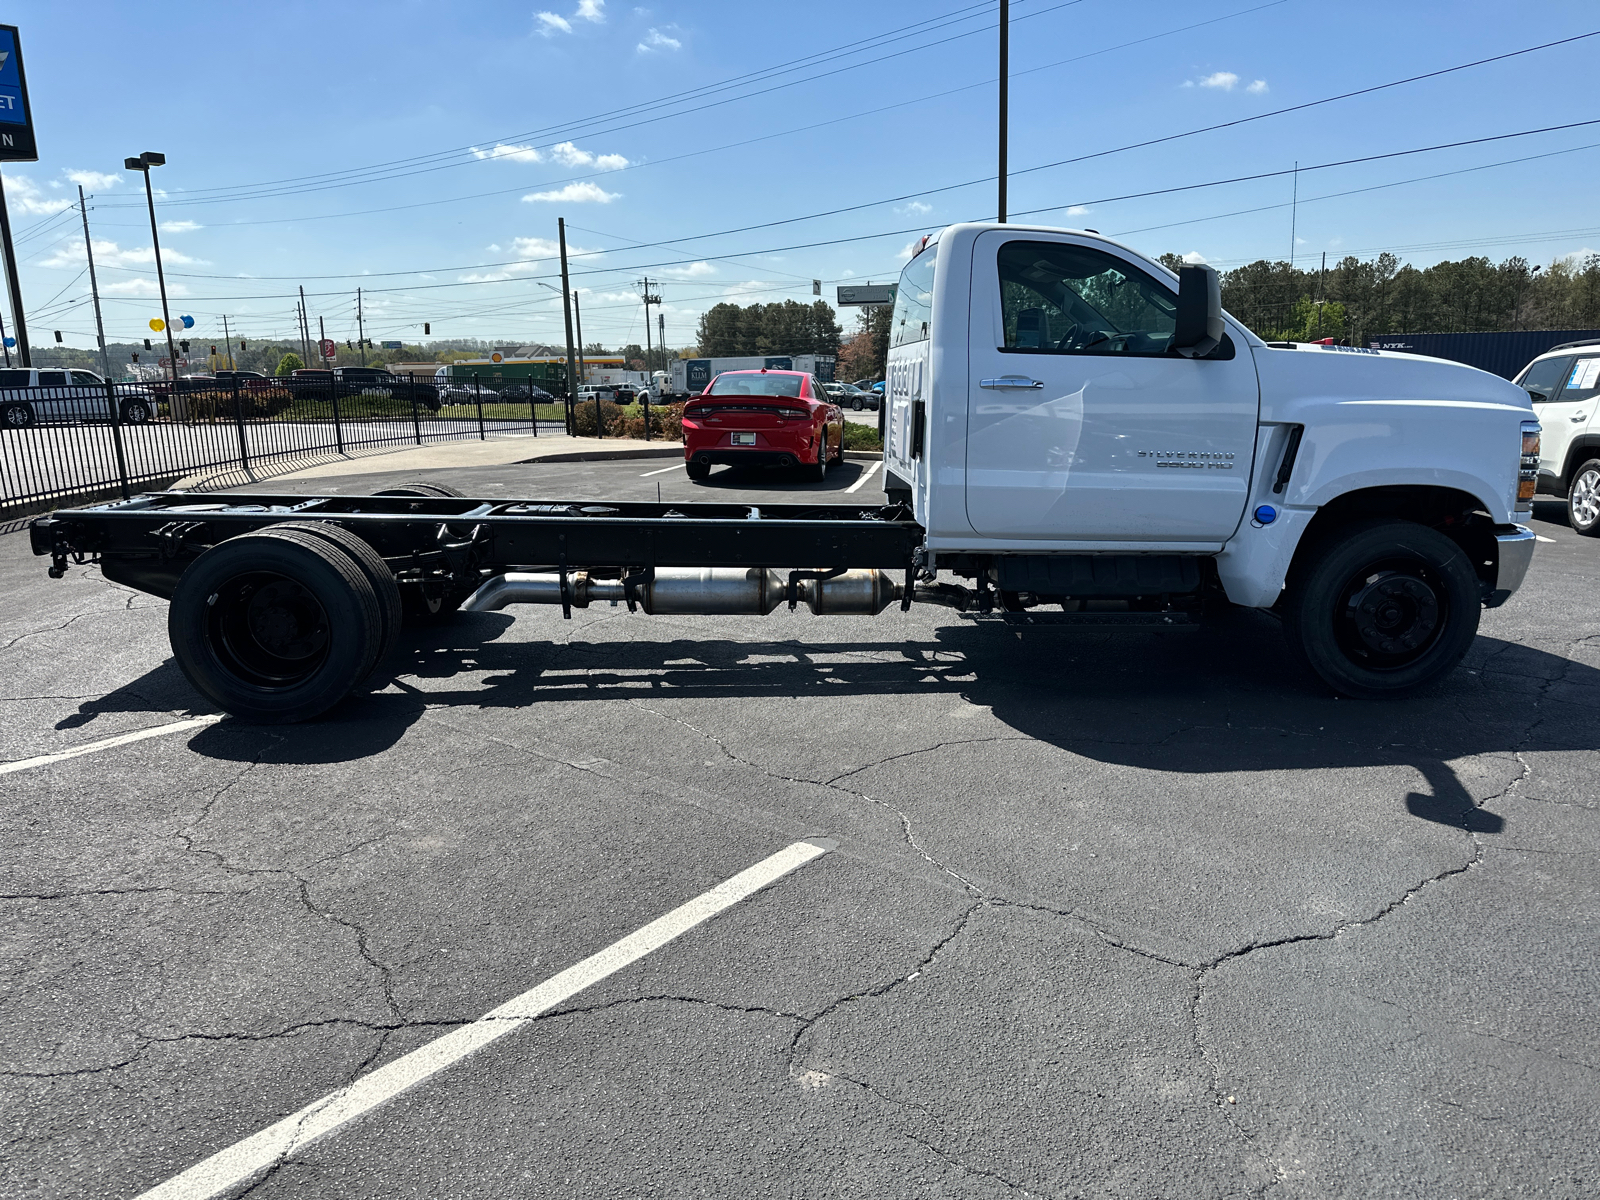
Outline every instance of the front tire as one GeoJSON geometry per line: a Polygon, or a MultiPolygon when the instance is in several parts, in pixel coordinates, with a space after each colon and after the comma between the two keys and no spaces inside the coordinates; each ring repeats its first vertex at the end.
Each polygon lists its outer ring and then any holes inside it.
{"type": "Polygon", "coordinates": [[[1567,502],[1569,522],[1574,530],[1583,536],[1600,537],[1600,459],[1591,459],[1580,466],[1574,475],[1567,502]]]}
{"type": "Polygon", "coordinates": [[[1458,665],[1476,636],[1481,607],[1479,578],[1464,551],[1443,534],[1414,522],[1391,518],[1358,522],[1336,530],[1311,547],[1291,573],[1284,608],[1284,629],[1292,647],[1318,675],[1341,694],[1360,699],[1378,699],[1399,695],[1437,680],[1458,665]]]}
{"type": "Polygon", "coordinates": [[[122,419],[124,423],[133,424],[141,424],[148,423],[151,418],[150,406],[146,402],[139,400],[125,402],[122,408],[122,419]]]}
{"type": "Polygon", "coordinates": [[[0,425],[9,428],[26,428],[35,424],[35,415],[30,404],[14,402],[0,406],[0,425]]]}

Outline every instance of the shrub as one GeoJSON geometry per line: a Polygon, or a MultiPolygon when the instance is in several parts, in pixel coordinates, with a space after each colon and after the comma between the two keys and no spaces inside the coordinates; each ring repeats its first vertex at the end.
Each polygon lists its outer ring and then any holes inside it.
{"type": "Polygon", "coordinates": [[[844,447],[848,450],[861,450],[882,451],[882,443],[876,426],[846,421],[844,428],[844,447]]]}
{"type": "Polygon", "coordinates": [[[285,352],[281,357],[274,373],[280,377],[289,376],[294,370],[303,369],[304,365],[299,356],[291,352],[285,352]]]}
{"type": "MultiPolygon", "coordinates": [[[[650,409],[650,427],[652,440],[676,441],[681,442],[683,438],[682,420],[684,403],[668,405],[651,404],[650,409]]],[[[645,435],[645,425],[642,405],[635,403],[622,408],[620,417],[608,427],[608,436],[625,437],[643,439],[645,435]]]]}
{"type": "MultiPolygon", "coordinates": [[[[576,405],[574,416],[574,435],[579,436],[596,437],[600,432],[596,422],[596,405],[592,400],[576,405]]],[[[623,419],[623,408],[614,402],[600,401],[600,418],[608,431],[619,421],[623,419]]]]}

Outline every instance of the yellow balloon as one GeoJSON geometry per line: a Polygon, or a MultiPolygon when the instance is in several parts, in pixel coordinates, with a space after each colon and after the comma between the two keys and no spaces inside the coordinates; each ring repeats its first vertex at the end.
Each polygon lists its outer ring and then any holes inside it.
{"type": "Polygon", "coordinates": [[[162,332],[165,328],[165,322],[158,318],[150,320],[149,327],[156,332],[162,332]]]}

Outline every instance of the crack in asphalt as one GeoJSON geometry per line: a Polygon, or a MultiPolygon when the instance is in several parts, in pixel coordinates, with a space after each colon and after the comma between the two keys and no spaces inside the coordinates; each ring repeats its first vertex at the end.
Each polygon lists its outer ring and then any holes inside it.
{"type": "Polygon", "coordinates": [[[28,893],[10,893],[0,894],[0,901],[24,901],[29,900],[44,901],[65,900],[105,896],[120,896],[165,893],[187,896],[246,896],[250,891],[226,890],[189,889],[168,886],[140,886],[134,887],[91,889],[71,891],[28,893]]]}

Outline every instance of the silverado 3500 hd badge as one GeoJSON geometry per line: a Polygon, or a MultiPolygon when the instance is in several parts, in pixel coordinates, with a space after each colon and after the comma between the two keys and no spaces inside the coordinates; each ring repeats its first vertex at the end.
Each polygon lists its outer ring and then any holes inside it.
{"type": "Polygon", "coordinates": [[[1202,469],[1233,469],[1235,455],[1231,453],[1211,452],[1185,452],[1139,451],[1137,457],[1155,459],[1154,465],[1159,468],[1202,469]]]}

